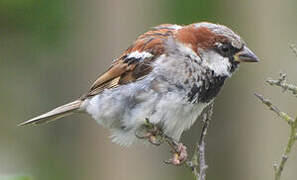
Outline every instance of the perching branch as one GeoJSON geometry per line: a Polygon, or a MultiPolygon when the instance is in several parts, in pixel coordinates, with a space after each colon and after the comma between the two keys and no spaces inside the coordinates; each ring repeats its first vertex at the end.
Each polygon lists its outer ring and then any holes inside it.
{"type": "Polygon", "coordinates": [[[184,159],[185,156],[187,161],[183,161],[183,163],[186,167],[190,168],[196,180],[205,180],[206,178],[206,170],[207,168],[205,154],[206,145],[205,140],[207,133],[213,110],[213,103],[211,103],[204,111],[202,114],[202,130],[197,143],[195,146],[192,158],[189,159],[185,154],[179,152],[185,152],[186,148],[186,147],[181,144],[183,143],[178,143],[173,139],[163,134],[163,140],[173,149],[174,157],[168,161],[165,161],[166,164],[180,165],[180,159],[184,159]],[[177,151],[177,147],[182,147],[181,151],[177,151]]]}
{"type": "Polygon", "coordinates": [[[207,132],[211,118],[213,111],[213,103],[209,105],[202,115],[202,130],[201,132],[199,142],[198,140],[196,147],[195,145],[194,153],[191,159],[187,161],[186,165],[191,168],[193,174],[197,180],[205,180],[206,178],[206,171],[207,167],[205,157],[205,153],[206,145],[205,140],[207,133],[207,132]]]}
{"type": "MultiPolygon", "coordinates": [[[[290,128],[290,135],[284,152],[281,158],[279,165],[276,163],[274,163],[274,170],[275,180],[280,180],[280,178],[290,153],[292,149],[292,147],[297,139],[297,117],[294,119],[286,113],[279,110],[276,106],[272,104],[270,100],[257,93],[253,94],[273,112],[277,114],[280,118],[284,120],[289,124],[290,128]]],[[[269,84],[273,86],[277,86],[282,88],[283,92],[287,90],[292,91],[293,95],[297,95],[297,86],[286,82],[286,78],[287,74],[281,73],[279,78],[276,80],[270,79],[266,81],[269,84]]],[[[296,45],[292,45],[290,46],[297,58],[297,47],[296,45]]]]}

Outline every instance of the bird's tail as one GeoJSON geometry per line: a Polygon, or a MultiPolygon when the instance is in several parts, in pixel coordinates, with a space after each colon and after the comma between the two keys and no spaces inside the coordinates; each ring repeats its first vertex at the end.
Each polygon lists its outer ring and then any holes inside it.
{"type": "Polygon", "coordinates": [[[72,114],[76,111],[78,111],[82,102],[81,100],[78,100],[74,101],[56,108],[46,113],[31,119],[19,124],[19,126],[22,126],[30,124],[40,124],[52,121],[57,120],[61,118],[72,114]]]}

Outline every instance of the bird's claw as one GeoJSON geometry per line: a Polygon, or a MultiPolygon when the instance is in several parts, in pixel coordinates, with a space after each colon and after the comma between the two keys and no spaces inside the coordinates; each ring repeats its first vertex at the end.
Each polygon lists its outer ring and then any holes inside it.
{"type": "Polygon", "coordinates": [[[173,145],[174,150],[173,153],[173,157],[170,159],[166,161],[163,161],[167,164],[170,164],[178,166],[179,165],[181,165],[186,162],[188,156],[186,148],[187,147],[182,144],[183,143],[178,143],[174,142],[173,145]]]}
{"type": "Polygon", "coordinates": [[[151,123],[148,118],[144,119],[146,120],[142,127],[137,131],[135,132],[135,136],[140,139],[146,139],[152,144],[156,146],[158,146],[163,143],[163,133],[161,129],[156,125],[151,123]],[[140,133],[144,134],[142,135],[138,134],[140,133]]]}
{"type": "Polygon", "coordinates": [[[171,152],[174,156],[172,158],[166,161],[164,161],[164,163],[169,164],[176,165],[176,166],[184,164],[186,161],[188,156],[186,148],[182,143],[178,143],[177,141],[170,137],[165,135],[162,130],[159,126],[150,122],[148,118],[146,118],[144,124],[135,132],[135,136],[140,139],[146,139],[152,144],[158,146],[164,142],[164,140],[170,145],[172,149],[171,152]]]}

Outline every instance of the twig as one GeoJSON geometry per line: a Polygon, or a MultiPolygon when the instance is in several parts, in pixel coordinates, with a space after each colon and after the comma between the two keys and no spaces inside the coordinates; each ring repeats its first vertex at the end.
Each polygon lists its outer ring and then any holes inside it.
{"type": "Polygon", "coordinates": [[[294,85],[286,82],[286,76],[288,76],[284,73],[280,73],[280,77],[276,80],[271,79],[271,78],[265,81],[268,83],[268,84],[273,86],[274,85],[282,88],[283,92],[287,91],[287,90],[291,91],[294,95],[297,95],[297,86],[294,85]]]}
{"type": "Polygon", "coordinates": [[[264,104],[272,111],[275,113],[281,118],[286,121],[289,125],[293,123],[294,121],[294,119],[290,117],[287,113],[280,111],[279,108],[278,108],[274,105],[273,105],[269,99],[265,98],[260,94],[256,93],[253,94],[264,104]]]}
{"type": "Polygon", "coordinates": [[[194,152],[192,157],[190,161],[189,159],[186,163],[186,165],[190,168],[192,172],[195,177],[196,180],[201,180],[200,177],[199,165],[198,161],[199,161],[198,153],[199,155],[198,150],[198,142],[196,146],[195,144],[194,152]]]}
{"type": "MultiPolygon", "coordinates": [[[[185,165],[190,168],[196,180],[205,180],[206,178],[206,170],[207,168],[205,154],[206,145],[205,140],[207,133],[213,110],[213,103],[211,103],[204,111],[202,114],[202,129],[199,140],[195,146],[192,158],[187,160],[184,164],[185,165]]],[[[171,148],[171,149],[175,150],[179,143],[170,137],[164,134],[163,135],[163,139],[171,148]]],[[[172,159],[168,161],[165,161],[166,164],[173,164],[172,159]]],[[[174,152],[177,153],[178,155],[178,152],[174,152]]]]}
{"type": "Polygon", "coordinates": [[[206,113],[203,114],[203,122],[202,120],[203,125],[201,134],[198,147],[199,152],[199,156],[200,174],[201,180],[205,180],[206,176],[206,171],[207,167],[205,159],[205,140],[208,128],[211,118],[213,110],[213,105],[212,103],[206,113]]]}
{"type": "MultiPolygon", "coordinates": [[[[280,178],[286,163],[288,159],[288,157],[291,151],[292,147],[297,139],[297,117],[294,119],[286,113],[279,110],[276,106],[272,104],[270,100],[265,98],[261,95],[257,93],[254,93],[255,96],[272,111],[278,115],[281,119],[283,119],[289,124],[290,128],[290,134],[289,139],[287,143],[287,145],[283,154],[280,161],[280,164],[274,163],[274,170],[275,180],[280,180],[280,178]]],[[[281,73],[279,78],[277,80],[269,79],[266,82],[271,85],[274,86],[274,85],[282,88],[283,92],[287,90],[292,91],[293,95],[297,95],[297,86],[286,82],[286,76],[288,76],[284,73],[281,73]]],[[[297,46],[293,43],[290,47],[297,58],[297,46]]]]}
{"type": "Polygon", "coordinates": [[[286,147],[285,150],[284,154],[282,156],[281,161],[279,166],[278,167],[276,163],[275,174],[275,180],[280,180],[281,174],[285,166],[285,164],[287,161],[289,155],[291,151],[292,147],[296,140],[296,135],[295,137],[296,131],[296,122],[297,122],[295,118],[294,124],[293,122],[291,126],[290,127],[290,136],[286,147]]]}
{"type": "Polygon", "coordinates": [[[279,117],[285,120],[290,126],[290,134],[288,142],[279,164],[279,166],[276,162],[274,165],[275,175],[275,180],[280,180],[281,175],[287,161],[289,155],[291,151],[292,147],[296,140],[297,124],[297,118],[295,119],[292,118],[292,117],[285,113],[280,111],[276,106],[271,103],[271,101],[265,98],[261,95],[257,93],[255,93],[255,96],[272,111],[276,113],[279,117]]]}
{"type": "Polygon", "coordinates": [[[202,115],[202,130],[200,136],[200,138],[195,147],[192,159],[187,162],[187,166],[191,168],[192,172],[197,180],[205,180],[206,178],[206,171],[207,167],[205,157],[205,147],[206,145],[205,140],[207,133],[207,129],[208,129],[212,114],[213,110],[213,103],[209,105],[206,110],[202,115]],[[199,164],[198,162],[199,160],[199,164]]]}
{"type": "Polygon", "coordinates": [[[291,48],[293,52],[296,56],[297,58],[297,45],[295,44],[291,44],[290,47],[291,48]]]}

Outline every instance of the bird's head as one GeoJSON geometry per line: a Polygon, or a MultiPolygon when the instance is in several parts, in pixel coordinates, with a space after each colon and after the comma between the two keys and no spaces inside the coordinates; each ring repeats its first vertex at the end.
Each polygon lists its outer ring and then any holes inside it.
{"type": "Polygon", "coordinates": [[[201,22],[203,23],[198,23],[189,25],[179,30],[177,34],[177,38],[181,41],[186,43],[190,45],[193,50],[199,55],[204,65],[212,70],[216,76],[230,76],[237,69],[238,65],[242,62],[258,62],[259,58],[247,47],[245,42],[241,38],[241,37],[225,26],[206,22],[201,22]]]}

